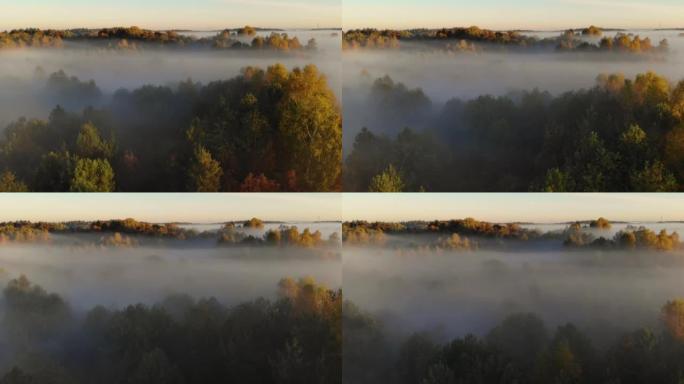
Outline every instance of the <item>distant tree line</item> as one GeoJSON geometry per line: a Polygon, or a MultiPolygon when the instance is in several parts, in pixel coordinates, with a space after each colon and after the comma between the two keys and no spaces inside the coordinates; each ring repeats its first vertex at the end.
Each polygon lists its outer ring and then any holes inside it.
{"type": "Polygon", "coordinates": [[[498,97],[486,95],[467,101],[454,99],[446,103],[438,113],[433,112],[430,100],[420,89],[412,90],[387,78],[378,79],[373,85],[368,104],[369,110],[376,111],[375,124],[379,128],[363,129],[357,134],[352,150],[345,160],[345,190],[350,191],[554,191],[639,191],[648,192],[681,190],[684,178],[684,81],[674,84],[664,77],[649,71],[630,80],[619,74],[600,75],[594,88],[567,92],[557,96],[537,90],[517,92],[498,97]]]}
{"type": "Polygon", "coordinates": [[[681,245],[679,236],[677,232],[669,233],[664,229],[657,233],[650,229],[643,227],[635,227],[631,226],[624,230],[617,232],[612,239],[608,239],[602,236],[596,237],[589,233],[583,232],[575,226],[571,226],[567,231],[567,237],[563,245],[574,247],[612,249],[648,249],[662,251],[670,251],[680,249],[681,245]]]}
{"type": "Polygon", "coordinates": [[[289,37],[287,33],[273,31],[266,37],[256,36],[257,29],[249,26],[236,30],[224,30],[211,37],[196,38],[176,31],[153,31],[133,26],[128,28],[122,27],[97,29],[43,30],[32,28],[0,32],[0,49],[37,48],[57,48],[80,47],[74,43],[88,43],[97,48],[128,50],[151,48],[168,48],[185,49],[202,48],[225,49],[265,49],[277,51],[288,51],[313,50],[317,48],[316,40],[312,38],[306,44],[302,44],[297,37],[289,37]],[[250,44],[242,41],[246,37],[253,38],[250,44]]]}
{"type": "Polygon", "coordinates": [[[637,35],[619,32],[613,37],[604,37],[597,43],[581,38],[585,36],[601,36],[602,32],[600,28],[592,26],[579,31],[571,30],[563,31],[559,36],[550,38],[540,38],[526,35],[518,31],[495,31],[472,26],[466,28],[462,27],[434,29],[380,30],[370,28],[349,30],[343,34],[343,49],[349,50],[358,49],[424,49],[454,51],[476,51],[496,49],[501,49],[525,51],[546,51],[550,50],[567,51],[582,51],[657,54],[665,53],[670,49],[667,39],[660,41],[658,45],[653,44],[649,38],[641,38],[637,35]]]}
{"type": "Polygon", "coordinates": [[[280,246],[295,246],[307,248],[319,247],[329,245],[335,246],[339,245],[339,236],[335,231],[330,235],[328,239],[323,239],[321,232],[317,230],[313,231],[307,228],[300,232],[297,226],[288,226],[282,225],[278,228],[268,230],[260,237],[240,231],[234,224],[228,222],[219,232],[218,243],[222,245],[248,245],[252,246],[257,245],[280,246]]]}
{"type": "Polygon", "coordinates": [[[662,328],[656,329],[644,328],[622,334],[606,348],[598,348],[580,328],[570,322],[551,329],[536,315],[529,313],[512,314],[482,337],[471,334],[445,342],[439,341],[427,333],[416,333],[398,342],[395,335],[385,328],[381,322],[349,302],[345,303],[343,311],[344,354],[343,383],[356,384],[387,382],[402,384],[515,383],[676,383],[684,377],[684,300],[671,300],[663,306],[660,315],[662,328]]]}
{"type": "Polygon", "coordinates": [[[0,384],[44,383],[49,384],[106,383],[174,384],[239,382],[244,383],[278,383],[331,384],[341,382],[342,350],[341,318],[342,302],[341,291],[331,290],[310,278],[296,280],[285,278],[278,285],[278,300],[259,299],[228,307],[214,298],[196,300],[183,294],[171,296],[155,305],[133,304],[120,309],[113,309],[97,306],[82,314],[57,294],[49,293],[23,276],[9,282],[3,293],[3,309],[0,329],[2,344],[0,384]]]}
{"type": "MultiPolygon", "coordinates": [[[[199,232],[193,229],[185,229],[174,223],[165,224],[142,222],[128,217],[128,219],[85,222],[67,222],[57,223],[21,221],[0,223],[0,245],[12,243],[27,243],[48,242],[52,240],[51,234],[100,234],[99,245],[106,246],[131,246],[138,245],[138,238],[150,238],[176,240],[209,239],[216,239],[217,243],[223,245],[237,245],[294,246],[308,248],[314,248],[330,246],[335,247],[339,245],[339,233],[333,232],[327,239],[323,239],[321,232],[317,230],[313,231],[305,227],[302,232],[295,226],[283,226],[265,231],[263,235],[257,236],[250,234],[230,223],[225,224],[218,232],[214,231],[199,232]]],[[[251,221],[262,221],[254,217],[251,221]]],[[[251,228],[246,226],[242,228],[251,228]]]]}
{"type": "Polygon", "coordinates": [[[609,238],[592,233],[587,229],[609,230],[612,224],[606,219],[602,217],[584,224],[578,222],[570,223],[562,231],[549,231],[544,233],[539,230],[525,228],[516,223],[491,223],[470,218],[450,220],[422,221],[405,223],[391,222],[376,222],[356,221],[344,222],[342,226],[342,239],[346,244],[365,246],[391,246],[399,248],[411,248],[428,251],[455,250],[477,250],[482,244],[477,240],[486,239],[521,241],[557,241],[567,247],[582,248],[593,248],[605,250],[630,250],[634,249],[645,250],[670,251],[681,249],[682,245],[677,232],[668,233],[665,229],[657,232],[642,226],[638,227],[629,225],[609,238]],[[407,241],[390,241],[387,235],[411,235],[407,241]]]}
{"type": "MultiPolygon", "coordinates": [[[[104,107],[88,107],[78,114],[57,106],[46,120],[20,118],[4,129],[0,142],[0,191],[70,191],[74,192],[145,191],[193,191],[204,192],[227,191],[262,192],[285,191],[335,191],[341,188],[341,149],[342,131],[340,106],[324,75],[313,65],[289,70],[278,64],[264,70],[248,66],[235,78],[203,85],[187,80],[175,87],[161,86],[146,86],[133,90],[118,90],[104,107]]],[[[58,71],[48,78],[48,89],[68,104],[93,105],[101,94],[93,82],[83,82],[58,71]]]]}

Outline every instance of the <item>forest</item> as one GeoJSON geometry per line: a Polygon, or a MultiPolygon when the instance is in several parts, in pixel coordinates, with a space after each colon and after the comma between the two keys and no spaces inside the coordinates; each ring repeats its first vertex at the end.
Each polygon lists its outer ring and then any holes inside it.
{"type": "Polygon", "coordinates": [[[163,224],[143,222],[129,218],[122,220],[115,220],[84,222],[37,222],[21,221],[0,223],[0,246],[10,244],[52,243],[54,235],[91,235],[91,238],[81,237],[71,237],[72,244],[93,244],[105,247],[126,247],[135,246],[141,242],[155,242],[159,244],[161,240],[191,241],[198,239],[215,241],[218,246],[289,246],[307,248],[338,247],[340,241],[338,232],[332,232],[326,240],[320,231],[304,228],[301,232],[297,226],[282,223],[276,228],[265,229],[262,220],[253,218],[239,225],[229,221],[216,231],[207,230],[202,232],[192,229],[187,229],[175,224],[163,224]],[[259,229],[263,234],[246,233],[251,229],[259,229]]]}
{"type": "Polygon", "coordinates": [[[579,327],[571,323],[550,327],[534,313],[515,313],[508,316],[482,336],[469,334],[446,341],[435,340],[435,336],[425,332],[413,333],[397,342],[396,335],[388,330],[379,319],[348,302],[343,307],[344,383],[372,383],[387,382],[413,384],[499,383],[678,383],[684,376],[684,300],[676,299],[664,303],[660,312],[652,315],[660,320],[659,327],[645,327],[624,333],[608,346],[599,349],[579,327]]]}
{"type": "MultiPolygon", "coordinates": [[[[410,384],[510,383],[676,383],[684,379],[684,303],[681,280],[684,265],[683,248],[677,231],[682,229],[682,222],[619,221],[605,217],[573,221],[523,222],[498,222],[473,219],[384,221],[348,221],[343,223],[344,258],[343,357],[343,383],[403,383],[410,384]]],[[[415,199],[416,207],[403,202],[408,211],[427,207],[415,199]]],[[[677,208],[662,200],[661,204],[668,212],[677,208]]],[[[450,210],[443,201],[426,200],[450,210]]]]}
{"type": "Polygon", "coordinates": [[[390,248],[441,251],[462,250],[477,251],[480,247],[491,248],[500,248],[512,242],[530,248],[552,241],[567,248],[622,251],[627,250],[642,250],[675,251],[683,249],[678,232],[664,229],[657,231],[647,227],[629,224],[614,233],[610,232],[611,222],[602,217],[592,221],[567,223],[563,229],[545,231],[525,227],[517,223],[493,223],[470,218],[450,220],[418,221],[404,223],[396,222],[372,222],[360,221],[344,222],[342,226],[342,239],[347,245],[390,247],[390,248]]]}
{"type": "Polygon", "coordinates": [[[133,26],[126,28],[122,27],[95,29],[46,30],[36,29],[22,29],[0,32],[0,50],[7,49],[36,48],[68,48],[77,47],[82,48],[78,44],[90,44],[87,47],[117,50],[128,50],[170,48],[177,49],[216,49],[220,50],[231,49],[270,50],[279,52],[310,50],[315,50],[317,46],[316,39],[310,39],[306,44],[302,44],[297,37],[289,37],[287,33],[272,30],[268,36],[257,36],[257,32],[263,31],[250,26],[237,29],[226,29],[211,37],[196,38],[176,31],[153,31],[133,26]]]}
{"type": "Polygon", "coordinates": [[[455,28],[398,30],[357,29],[346,31],[343,36],[343,50],[366,49],[400,49],[423,50],[441,50],[453,52],[477,52],[483,50],[503,50],[526,52],[545,52],[551,50],[563,52],[592,52],[642,54],[665,54],[669,49],[668,41],[664,38],[656,46],[648,37],[642,38],[635,34],[619,32],[612,36],[604,36],[601,28],[593,26],[577,30],[570,29],[562,32],[556,37],[539,38],[534,36],[529,36],[520,31],[495,31],[472,26],[465,28],[461,27],[455,28]],[[597,42],[587,41],[587,37],[602,37],[597,42]]]}
{"type": "Polygon", "coordinates": [[[188,79],[171,85],[147,85],[134,89],[120,89],[111,96],[103,94],[94,81],[83,81],[58,70],[46,79],[45,94],[55,100],[57,105],[47,119],[21,118],[11,123],[2,131],[0,139],[0,191],[16,192],[29,191],[61,192],[164,191],[210,192],[227,191],[258,192],[291,191],[336,191],[341,189],[341,143],[342,137],[341,108],[325,77],[314,64],[289,70],[279,63],[266,68],[246,67],[234,78],[201,84],[188,79]]]}
{"type": "Polygon", "coordinates": [[[357,133],[344,161],[344,190],[386,192],[415,191],[536,191],[559,192],[622,191],[656,192],[681,191],[684,177],[684,81],[677,82],[652,72],[644,72],[630,79],[619,73],[598,75],[594,87],[563,92],[556,95],[537,89],[510,92],[501,96],[484,95],[470,99],[454,98],[443,104],[434,102],[419,88],[412,89],[386,75],[373,81],[364,108],[374,112],[357,133]]]}
{"type": "Polygon", "coordinates": [[[342,365],[342,291],[332,290],[310,278],[295,279],[283,278],[277,286],[277,300],[261,298],[229,306],[212,297],[197,299],[182,294],[171,296],[153,305],[133,304],[120,308],[96,306],[82,314],[60,295],[49,292],[23,276],[9,281],[3,291],[0,330],[0,384],[42,383],[46,384],[107,383],[173,384],[190,383],[301,383],[316,384],[340,382],[342,365]]]}

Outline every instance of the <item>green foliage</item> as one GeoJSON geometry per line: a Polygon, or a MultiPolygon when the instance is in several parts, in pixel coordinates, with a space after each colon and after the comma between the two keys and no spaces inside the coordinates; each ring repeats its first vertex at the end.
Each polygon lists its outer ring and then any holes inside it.
{"type": "MultiPolygon", "coordinates": [[[[130,91],[120,89],[102,109],[86,108],[80,113],[69,112],[57,106],[46,121],[21,119],[8,125],[0,139],[0,168],[12,173],[32,191],[70,191],[78,163],[82,172],[86,160],[106,160],[112,169],[117,189],[123,191],[293,191],[332,191],[340,189],[342,128],[340,107],[324,76],[313,65],[289,71],[282,65],[277,64],[265,70],[249,67],[235,78],[203,85],[187,80],[174,87],[146,86],[130,91]]],[[[79,104],[69,110],[81,109],[90,98],[90,86],[63,74],[53,76],[61,89],[72,89],[59,97],[66,105],[79,104]]]]}
{"type": "Polygon", "coordinates": [[[401,177],[394,167],[390,164],[385,171],[377,175],[372,178],[369,187],[369,192],[402,192],[404,188],[404,184],[401,177]]]}
{"type": "Polygon", "coordinates": [[[12,172],[6,171],[0,175],[0,192],[28,192],[28,186],[22,182],[17,180],[15,175],[12,172]]]}
{"type": "Polygon", "coordinates": [[[216,49],[244,49],[249,48],[285,51],[304,49],[296,37],[289,38],[287,34],[274,32],[266,39],[259,36],[255,37],[252,45],[244,44],[233,37],[237,36],[255,36],[257,32],[255,28],[248,26],[235,30],[224,30],[211,37],[197,38],[181,34],[176,31],[153,31],[134,26],[126,28],[122,27],[95,29],[50,30],[30,29],[24,29],[0,32],[0,49],[37,48],[63,48],[68,47],[73,43],[88,44],[96,48],[116,50],[130,50],[170,48],[183,49],[211,48],[216,49]]]}
{"type": "Polygon", "coordinates": [[[113,144],[107,142],[102,139],[97,129],[93,124],[88,122],[82,126],[76,140],[76,148],[78,156],[86,158],[95,158],[110,159],[113,155],[114,151],[113,144]]]}
{"type": "Polygon", "coordinates": [[[212,158],[211,153],[201,146],[197,146],[188,168],[188,190],[195,192],[216,192],[220,190],[221,177],[223,172],[219,163],[212,158]]]}
{"type": "Polygon", "coordinates": [[[268,384],[287,383],[340,383],[342,372],[342,292],[331,290],[310,278],[284,279],[279,283],[277,300],[258,299],[227,307],[213,298],[196,300],[186,296],[174,296],[152,306],[139,304],[117,309],[94,308],[82,316],[72,316],[68,305],[57,295],[48,293],[23,277],[9,283],[5,291],[2,331],[12,337],[4,340],[3,364],[8,366],[1,376],[0,383],[22,384],[27,383],[203,383],[243,382],[268,384]]]}
{"type": "MultiPolygon", "coordinates": [[[[367,100],[378,121],[372,121],[374,132],[364,127],[357,135],[352,149],[345,159],[344,184],[347,191],[368,191],[372,179],[392,164],[402,176],[406,191],[537,191],[560,192],[625,191],[659,192],[680,190],[684,174],[684,122],[679,111],[684,99],[684,85],[672,86],[668,79],[648,71],[630,80],[619,74],[598,76],[596,87],[568,92],[555,96],[536,90],[520,92],[498,97],[482,96],[468,101],[452,100],[446,103],[438,113],[423,115],[417,123],[399,102],[381,103],[377,100],[401,100],[407,89],[385,78],[378,79],[371,89],[390,96],[372,96],[367,100]],[[407,125],[415,129],[397,130],[407,125]]],[[[422,105],[421,100],[408,104],[422,105]]]]}
{"type": "Polygon", "coordinates": [[[110,192],[114,191],[114,172],[109,162],[105,159],[79,159],[76,163],[74,171],[74,175],[71,181],[70,192],[110,192]]]}
{"type": "Polygon", "coordinates": [[[669,46],[666,40],[661,41],[658,46],[654,46],[648,38],[641,39],[638,35],[619,33],[612,37],[605,37],[598,42],[594,43],[581,39],[578,34],[595,37],[603,35],[601,29],[595,26],[591,26],[580,31],[566,30],[556,37],[540,39],[532,36],[525,35],[517,31],[497,31],[482,29],[476,26],[465,27],[434,29],[388,30],[365,29],[349,30],[344,33],[343,40],[343,49],[400,49],[439,50],[463,52],[471,52],[489,49],[498,49],[505,48],[521,50],[525,49],[594,52],[613,52],[639,54],[657,54],[668,51],[669,46]],[[403,45],[403,41],[413,43],[403,45]]]}

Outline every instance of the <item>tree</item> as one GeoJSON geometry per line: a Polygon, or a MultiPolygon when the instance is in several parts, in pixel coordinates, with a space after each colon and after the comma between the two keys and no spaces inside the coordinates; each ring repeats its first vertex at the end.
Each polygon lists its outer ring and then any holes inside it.
{"type": "Polygon", "coordinates": [[[274,180],[268,178],[263,174],[258,175],[260,176],[255,176],[250,172],[240,186],[240,192],[278,192],[280,189],[280,185],[274,180]]]}
{"type": "Polygon", "coordinates": [[[499,325],[490,331],[487,337],[487,342],[512,359],[515,364],[527,372],[531,372],[533,367],[537,362],[545,348],[548,342],[548,336],[546,328],[542,320],[533,314],[515,314],[508,317],[499,325]]]}
{"type": "Polygon", "coordinates": [[[99,158],[108,159],[112,157],[113,153],[113,146],[101,138],[98,129],[90,122],[83,124],[77,137],[76,144],[77,151],[76,152],[80,157],[91,158],[99,158]]]}
{"type": "Polygon", "coordinates": [[[632,190],[646,192],[671,192],[677,190],[677,181],[672,173],[667,170],[662,162],[656,161],[652,163],[646,162],[643,168],[638,170],[631,175],[630,179],[632,186],[632,190]]]}
{"type": "Polygon", "coordinates": [[[70,192],[113,192],[115,187],[114,176],[114,172],[109,162],[105,159],[79,159],[76,163],[73,179],[71,180],[70,192]]]}
{"type": "Polygon", "coordinates": [[[15,175],[9,171],[4,171],[0,176],[0,192],[28,192],[28,188],[26,184],[16,179],[15,175]]]}
{"type": "Polygon", "coordinates": [[[684,341],[684,300],[674,300],[666,303],[661,310],[662,315],[662,319],[666,328],[666,329],[673,338],[679,341],[684,341]]]}
{"type": "MultiPolygon", "coordinates": [[[[342,123],[340,110],[333,92],[328,86],[326,77],[313,65],[308,65],[302,69],[296,68],[288,75],[285,71],[285,95],[280,104],[280,120],[278,129],[283,142],[288,149],[287,154],[283,156],[288,169],[294,170],[298,178],[298,185],[305,191],[330,191],[339,189],[338,183],[342,158],[341,148],[342,142],[342,123]]],[[[271,67],[268,74],[276,73],[281,69],[271,67]]]]}
{"type": "Polygon", "coordinates": [[[591,221],[590,223],[590,227],[594,228],[603,229],[610,229],[611,227],[611,223],[606,219],[602,217],[601,217],[596,220],[591,221]]]}
{"type": "Polygon", "coordinates": [[[67,151],[61,151],[59,152],[50,152],[43,156],[36,173],[35,190],[46,192],[60,192],[69,191],[73,178],[77,160],[76,156],[72,155],[67,151]]]}
{"type": "Polygon", "coordinates": [[[200,145],[196,145],[187,173],[188,179],[188,190],[199,192],[218,192],[220,189],[220,183],[223,172],[220,163],[213,159],[210,152],[200,145]]]}
{"type": "Polygon", "coordinates": [[[566,192],[572,190],[573,184],[568,174],[564,172],[557,168],[552,168],[547,171],[544,189],[545,192],[566,192]]]}
{"type": "Polygon", "coordinates": [[[402,192],[404,188],[404,184],[400,174],[396,170],[393,165],[390,164],[385,171],[377,175],[372,178],[369,187],[369,192],[402,192]]]}

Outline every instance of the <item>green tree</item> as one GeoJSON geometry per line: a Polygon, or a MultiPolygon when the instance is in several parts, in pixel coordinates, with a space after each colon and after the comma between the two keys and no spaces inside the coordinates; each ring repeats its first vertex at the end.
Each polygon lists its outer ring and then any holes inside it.
{"type": "Polygon", "coordinates": [[[636,171],[630,175],[630,179],[633,191],[650,192],[669,192],[676,191],[678,185],[674,175],[665,168],[664,164],[659,161],[656,161],[652,163],[646,162],[643,168],[636,171]]]}
{"type": "Polygon", "coordinates": [[[218,192],[220,189],[220,183],[223,172],[220,163],[213,159],[210,152],[200,145],[196,145],[191,162],[188,168],[188,190],[199,192],[218,192]]]}
{"type": "Polygon", "coordinates": [[[377,175],[372,178],[369,187],[369,192],[402,192],[405,186],[401,176],[394,167],[394,166],[390,164],[385,171],[377,175]]]}
{"type": "Polygon", "coordinates": [[[28,188],[26,184],[16,179],[16,177],[13,173],[9,171],[4,171],[0,176],[0,192],[28,192],[28,188]]]}
{"type": "Polygon", "coordinates": [[[43,156],[36,173],[35,190],[47,192],[60,192],[69,191],[74,174],[77,158],[73,155],[66,151],[50,152],[43,156]]]}
{"type": "Polygon", "coordinates": [[[113,192],[115,187],[114,176],[114,172],[109,162],[105,159],[78,159],[74,171],[74,175],[71,182],[70,191],[75,192],[113,192]]]}
{"type": "Polygon", "coordinates": [[[91,122],[83,124],[77,138],[76,143],[77,153],[80,157],[91,158],[97,158],[110,159],[113,153],[113,145],[102,139],[98,130],[91,122]]]}
{"type": "Polygon", "coordinates": [[[572,181],[567,173],[562,171],[557,168],[552,168],[547,171],[544,189],[545,192],[566,192],[572,190],[572,181]]]}

